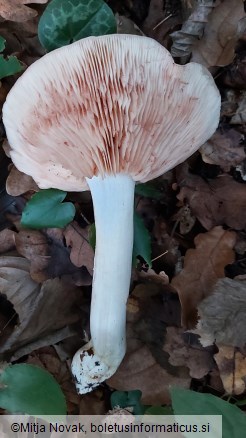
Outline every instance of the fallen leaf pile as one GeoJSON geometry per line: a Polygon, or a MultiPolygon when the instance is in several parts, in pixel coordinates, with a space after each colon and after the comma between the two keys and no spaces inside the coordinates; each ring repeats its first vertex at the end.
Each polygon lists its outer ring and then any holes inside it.
{"type": "MultiPolygon", "coordinates": [[[[246,24],[245,3],[240,0],[182,0],[178,1],[146,0],[107,0],[108,4],[116,15],[118,32],[150,36],[171,51],[177,63],[198,62],[208,67],[214,76],[222,97],[221,120],[218,129],[196,154],[175,169],[156,179],[150,192],[136,194],[136,212],[143,222],[151,245],[149,265],[139,256],[137,268],[133,267],[130,293],[127,304],[127,353],[117,372],[95,391],[80,397],[76,392],[70,371],[71,359],[89,335],[89,318],[94,255],[90,242],[90,225],[93,221],[93,211],[90,193],[69,193],[67,199],[74,204],[76,212],[75,219],[64,228],[27,229],[21,225],[21,215],[26,203],[39,189],[33,179],[15,168],[8,155],[9,147],[2,124],[0,131],[1,140],[0,161],[0,359],[9,362],[17,361],[36,365],[52,373],[64,391],[69,414],[104,414],[110,407],[110,395],[113,390],[125,391],[142,390],[142,404],[151,405],[170,405],[170,387],[195,388],[202,392],[212,392],[221,396],[228,394],[245,399],[246,389],[246,187],[246,24]]],[[[37,31],[39,19],[49,0],[0,0],[0,36],[6,40],[5,56],[14,55],[20,60],[23,70],[46,53],[38,40],[37,31]]],[[[0,105],[1,109],[8,92],[19,74],[2,79],[0,86],[0,105]]]]}

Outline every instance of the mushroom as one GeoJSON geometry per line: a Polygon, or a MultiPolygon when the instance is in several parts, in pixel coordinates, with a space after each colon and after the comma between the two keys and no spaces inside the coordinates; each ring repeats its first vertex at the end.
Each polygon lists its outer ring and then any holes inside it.
{"type": "Polygon", "coordinates": [[[99,37],[89,37],[49,53],[29,67],[12,88],[3,107],[3,119],[11,149],[10,155],[16,167],[33,178],[41,189],[54,188],[69,191],[91,190],[96,226],[96,241],[90,322],[91,340],[76,353],[73,359],[72,368],[78,392],[82,394],[91,391],[101,382],[113,375],[121,363],[126,351],[126,304],[130,286],[133,234],[134,185],[138,182],[145,182],[159,176],[183,161],[201,146],[214,132],[219,122],[220,104],[220,95],[209,72],[199,64],[176,65],[168,51],[158,43],[150,38],[132,35],[108,35],[99,37]]]}

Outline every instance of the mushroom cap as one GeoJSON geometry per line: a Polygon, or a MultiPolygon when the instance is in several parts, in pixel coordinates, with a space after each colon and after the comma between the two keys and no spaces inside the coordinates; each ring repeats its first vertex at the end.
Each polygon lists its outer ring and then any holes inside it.
{"type": "Polygon", "coordinates": [[[183,161],[202,145],[214,132],[219,122],[220,104],[220,96],[212,77],[206,68],[196,63],[192,63],[182,66],[175,64],[169,52],[154,40],[143,36],[113,34],[104,36],[86,38],[47,54],[30,66],[17,81],[8,95],[3,108],[3,119],[11,149],[10,154],[15,166],[21,171],[33,177],[40,188],[56,188],[68,191],[80,191],[88,188],[85,179],[100,175],[104,178],[107,174],[127,173],[137,182],[144,182],[159,176],[183,161]]]}

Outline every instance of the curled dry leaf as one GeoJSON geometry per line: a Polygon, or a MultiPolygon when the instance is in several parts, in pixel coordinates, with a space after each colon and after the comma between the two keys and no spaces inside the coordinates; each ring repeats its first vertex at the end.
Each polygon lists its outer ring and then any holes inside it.
{"type": "Polygon", "coordinates": [[[246,371],[246,358],[244,354],[238,350],[232,347],[228,346],[220,346],[219,351],[214,357],[217,364],[220,372],[220,376],[222,380],[225,391],[229,394],[239,395],[245,393],[246,371]]]}
{"type": "Polygon", "coordinates": [[[244,149],[243,144],[240,144],[243,138],[242,134],[232,128],[224,132],[220,132],[218,129],[216,132],[200,149],[201,154],[204,162],[216,165],[220,165],[224,171],[230,171],[231,166],[235,166],[243,161],[246,157],[244,149]]]}
{"type": "Polygon", "coordinates": [[[24,22],[29,20],[36,16],[37,16],[37,12],[34,10],[24,5],[27,4],[44,4],[48,2],[48,0],[0,0],[0,16],[7,20],[19,22],[24,22]]]}
{"type": "Polygon", "coordinates": [[[14,196],[19,196],[29,191],[39,191],[39,189],[37,185],[32,178],[32,177],[27,175],[22,172],[21,172],[13,165],[8,176],[6,183],[6,190],[9,195],[14,196]]]}
{"type": "Polygon", "coordinates": [[[182,310],[182,322],[185,327],[190,328],[194,327],[197,321],[197,308],[202,300],[212,293],[212,289],[218,279],[224,277],[224,267],[234,261],[234,253],[233,248],[236,241],[236,232],[224,231],[222,227],[218,226],[206,233],[197,235],[194,241],[197,248],[187,250],[184,260],[184,268],[171,282],[172,286],[177,290],[181,302],[182,310]]]}
{"type": "Polygon", "coordinates": [[[83,228],[80,227],[77,222],[74,221],[65,228],[64,232],[64,236],[66,240],[66,245],[71,248],[70,259],[73,264],[78,267],[86,266],[87,269],[90,274],[93,275],[94,252],[89,242],[89,227],[83,228]]]}
{"type": "Polygon", "coordinates": [[[185,204],[188,203],[194,216],[199,220],[204,227],[208,230],[217,225],[221,225],[225,224],[233,229],[240,230],[246,228],[246,217],[244,212],[246,211],[246,185],[235,181],[231,175],[224,174],[214,179],[207,181],[199,176],[190,174],[187,169],[187,166],[182,165],[177,173],[177,179],[178,183],[181,188],[180,192],[176,197],[185,204]]]}
{"type": "Polygon", "coordinates": [[[205,65],[206,67],[217,66],[224,66],[229,64],[233,61],[235,46],[239,36],[239,21],[245,17],[244,6],[243,1],[235,0],[225,0],[218,3],[209,17],[208,22],[206,25],[202,39],[195,44],[192,52],[193,54],[192,61],[205,65]]]}
{"type": "Polygon", "coordinates": [[[246,344],[246,281],[233,280],[229,278],[222,278],[217,281],[212,291],[212,294],[201,302],[198,307],[198,312],[200,319],[195,332],[201,336],[201,343],[204,345],[210,345],[214,342],[221,344],[239,347],[244,347],[246,344]]]}
{"type": "Polygon", "coordinates": [[[167,332],[163,349],[170,354],[169,361],[171,365],[178,366],[187,366],[190,371],[190,376],[193,378],[200,379],[207,375],[213,367],[213,358],[211,352],[206,351],[201,345],[199,349],[197,346],[193,347],[184,341],[183,331],[184,330],[176,327],[167,327],[167,332]]]}
{"type": "Polygon", "coordinates": [[[170,33],[171,38],[172,36],[173,44],[171,48],[171,53],[173,57],[185,57],[190,55],[192,51],[192,48],[195,42],[202,37],[205,25],[208,20],[208,16],[212,11],[214,7],[214,0],[198,0],[193,11],[187,20],[183,24],[181,30],[170,33]]]}
{"type": "Polygon", "coordinates": [[[78,306],[81,295],[81,291],[77,288],[64,283],[59,279],[48,280],[41,286],[30,278],[30,263],[27,259],[20,257],[6,257],[0,257],[0,291],[12,304],[18,317],[18,323],[9,337],[0,347],[0,353],[11,356],[13,360],[18,358],[32,351],[36,348],[58,342],[67,337],[71,336],[73,332],[69,326],[81,318],[78,312],[78,306]]]}
{"type": "Polygon", "coordinates": [[[146,272],[144,271],[140,271],[138,274],[139,279],[145,282],[158,283],[165,285],[169,284],[169,278],[167,274],[163,271],[157,273],[152,269],[149,268],[146,272]]]}

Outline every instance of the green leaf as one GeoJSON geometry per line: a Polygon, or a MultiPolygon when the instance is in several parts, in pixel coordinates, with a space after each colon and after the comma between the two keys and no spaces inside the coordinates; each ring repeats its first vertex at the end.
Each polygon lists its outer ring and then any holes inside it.
{"type": "Polygon", "coordinates": [[[144,413],[146,415],[173,415],[173,411],[171,407],[167,406],[148,406],[144,413]]]}
{"type": "MultiPolygon", "coordinates": [[[[152,263],[151,262],[151,239],[150,235],[143,222],[139,215],[135,211],[134,216],[134,233],[133,256],[133,265],[136,266],[138,262],[137,257],[140,255],[148,264],[151,268],[152,263]]],[[[95,222],[90,226],[89,235],[89,243],[95,251],[96,243],[96,231],[95,222]]]]}
{"type": "Polygon", "coordinates": [[[0,37],[0,51],[1,53],[4,49],[5,47],[5,43],[6,41],[1,35],[0,37]]]}
{"type": "Polygon", "coordinates": [[[21,64],[18,59],[14,56],[9,56],[6,60],[3,55],[0,55],[0,79],[1,79],[8,76],[13,75],[23,70],[23,68],[21,64]]]}
{"type": "Polygon", "coordinates": [[[37,229],[46,228],[61,228],[65,226],[74,219],[75,212],[75,208],[73,204],[68,202],[62,203],[66,196],[66,192],[55,189],[49,189],[47,190],[42,190],[36,193],[26,205],[23,211],[22,216],[21,223],[24,227],[37,229]]]}
{"type": "Polygon", "coordinates": [[[146,228],[142,219],[136,211],[134,214],[134,234],[133,257],[133,265],[137,265],[138,261],[137,260],[137,256],[141,256],[148,264],[150,268],[152,266],[151,259],[151,239],[149,231],[146,228]]]}
{"type": "Polygon", "coordinates": [[[175,388],[171,388],[171,392],[172,404],[175,415],[222,415],[223,433],[223,438],[237,438],[245,436],[246,424],[246,417],[240,409],[233,405],[221,399],[210,394],[197,393],[193,391],[175,388]]]}
{"type": "Polygon", "coordinates": [[[136,415],[142,415],[144,412],[145,407],[143,406],[141,402],[142,392],[139,390],[134,390],[130,391],[116,391],[111,394],[110,403],[111,401],[111,407],[113,408],[117,407],[124,408],[130,407],[133,408],[133,414],[136,415]]]}
{"type": "Polygon", "coordinates": [[[112,11],[106,3],[102,0],[52,0],[48,5],[40,19],[38,29],[38,36],[41,43],[48,51],[50,51],[89,36],[96,36],[115,33],[117,30],[116,21],[112,11]]]}
{"type": "Polygon", "coordinates": [[[160,190],[156,189],[156,188],[153,184],[149,183],[146,183],[142,184],[137,184],[135,187],[135,194],[138,194],[136,195],[147,197],[158,200],[162,198],[163,195],[162,194],[160,190]]]}
{"type": "Polygon", "coordinates": [[[50,373],[43,369],[33,365],[27,364],[17,364],[15,365],[11,365],[4,369],[0,374],[0,404],[1,408],[6,409],[12,413],[20,413],[32,415],[66,415],[66,403],[64,395],[59,385],[50,373]]]}

